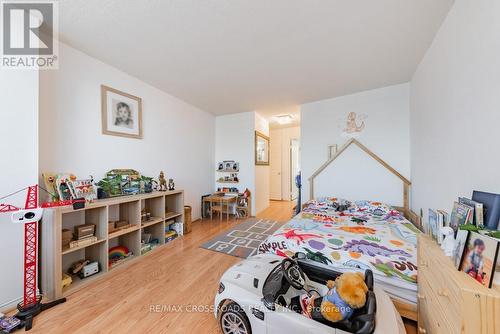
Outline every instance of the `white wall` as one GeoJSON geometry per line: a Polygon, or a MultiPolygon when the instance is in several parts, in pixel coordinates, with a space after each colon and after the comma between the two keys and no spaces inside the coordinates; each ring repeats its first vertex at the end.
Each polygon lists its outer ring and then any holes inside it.
{"type": "MultiPolygon", "coordinates": [[[[3,144],[3,156],[0,160],[0,197],[37,183],[38,177],[38,71],[24,70],[0,70],[0,140],[3,144]]],[[[0,214],[0,263],[2,268],[0,278],[0,310],[10,307],[19,301],[23,294],[23,264],[24,226],[11,223],[10,214],[0,214]]],[[[26,196],[26,191],[14,197],[2,200],[0,202],[14,205],[18,207],[24,207],[26,196]]]]}
{"type": "Polygon", "coordinates": [[[474,189],[500,193],[500,181],[499,174],[500,156],[497,151],[500,141],[499,125],[500,121],[500,41],[498,32],[500,31],[500,1],[478,0],[474,1],[456,0],[434,41],[418,68],[411,82],[411,141],[412,155],[411,164],[413,181],[412,194],[412,207],[416,212],[423,208],[426,213],[428,208],[438,208],[450,211],[454,200],[459,196],[470,196],[474,189]]]}
{"type": "Polygon", "coordinates": [[[109,169],[120,168],[134,168],[144,175],[158,177],[159,171],[164,170],[167,178],[173,178],[176,184],[176,188],[185,190],[185,203],[193,206],[193,219],[200,217],[200,196],[213,191],[214,160],[215,117],[153,87],[115,68],[61,43],[60,46],[59,71],[44,71],[40,76],[40,171],[71,172],[80,177],[86,177],[91,173],[98,181],[109,169]],[[101,84],[141,97],[143,102],[143,140],[105,135],[101,134],[101,105],[100,88],[101,84]]]}
{"type": "Polygon", "coordinates": [[[280,175],[275,175],[271,172],[271,177],[279,177],[281,186],[281,199],[286,200],[290,200],[291,196],[291,158],[290,154],[291,142],[292,139],[300,139],[300,126],[295,126],[293,127],[279,128],[270,130],[270,138],[273,145],[272,150],[279,150],[279,154],[274,157],[281,159],[279,162],[274,162],[271,158],[271,171],[274,168],[273,163],[277,165],[276,171],[279,171],[280,175]]]}
{"type": "MultiPolygon", "coordinates": [[[[255,198],[254,202],[255,209],[257,214],[266,209],[269,205],[270,179],[270,171],[269,166],[255,165],[255,198]]],[[[269,136],[269,122],[258,113],[254,113],[255,117],[255,131],[258,131],[264,135],[269,136]]],[[[252,153],[254,154],[254,150],[252,153]]]]}
{"type": "MultiPolygon", "coordinates": [[[[341,146],[349,139],[342,136],[342,131],[345,127],[347,114],[351,112],[367,116],[365,129],[357,139],[392,166],[404,176],[410,179],[409,110],[409,84],[402,84],[341,97],[304,104],[301,108],[301,156],[302,178],[302,201],[309,199],[309,184],[308,179],[328,158],[328,146],[334,144],[341,146]]],[[[315,196],[333,195],[353,199],[370,199],[383,201],[395,205],[402,205],[402,183],[394,176],[356,147],[351,147],[323,172],[315,181],[315,196]]]]}
{"type": "MultiPolygon", "coordinates": [[[[227,184],[215,182],[214,186],[215,190],[219,187],[229,187],[236,186],[242,193],[247,187],[251,192],[253,201],[255,202],[255,174],[254,153],[254,135],[255,117],[254,112],[247,112],[235,114],[225,115],[216,117],[215,144],[215,161],[211,170],[215,172],[217,163],[226,160],[233,160],[239,163],[240,170],[239,175],[239,184],[227,184]]],[[[252,203],[252,215],[255,215],[255,203],[252,203]]],[[[218,179],[219,175],[215,175],[214,180],[218,179]]]]}

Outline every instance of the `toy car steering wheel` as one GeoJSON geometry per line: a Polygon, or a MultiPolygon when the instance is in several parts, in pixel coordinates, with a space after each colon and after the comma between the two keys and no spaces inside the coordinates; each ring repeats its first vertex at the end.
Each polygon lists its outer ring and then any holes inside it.
{"type": "Polygon", "coordinates": [[[296,261],[289,258],[285,258],[281,264],[281,269],[285,278],[295,289],[302,290],[305,284],[305,275],[303,271],[296,261]]]}

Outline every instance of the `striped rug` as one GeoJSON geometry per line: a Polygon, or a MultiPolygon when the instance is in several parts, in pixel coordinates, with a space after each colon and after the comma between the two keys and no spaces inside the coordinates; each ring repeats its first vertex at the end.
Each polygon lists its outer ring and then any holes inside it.
{"type": "Polygon", "coordinates": [[[257,250],[260,244],[270,235],[278,229],[284,223],[270,220],[250,218],[227,231],[219,235],[200,246],[202,248],[222,253],[241,258],[247,258],[253,255],[257,254],[257,250]]]}

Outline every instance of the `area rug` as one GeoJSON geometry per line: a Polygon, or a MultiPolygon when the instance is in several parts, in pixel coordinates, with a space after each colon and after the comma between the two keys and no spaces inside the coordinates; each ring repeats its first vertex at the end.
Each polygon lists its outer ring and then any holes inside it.
{"type": "Polygon", "coordinates": [[[253,255],[257,254],[257,250],[260,244],[270,235],[278,229],[284,223],[275,221],[263,219],[248,219],[229,230],[219,235],[200,246],[202,248],[222,253],[241,258],[247,258],[253,255]]]}

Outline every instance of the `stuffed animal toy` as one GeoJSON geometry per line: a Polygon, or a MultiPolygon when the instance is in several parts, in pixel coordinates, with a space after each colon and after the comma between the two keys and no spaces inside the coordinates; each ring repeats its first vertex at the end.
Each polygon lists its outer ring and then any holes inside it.
{"type": "Polygon", "coordinates": [[[315,303],[315,298],[310,298],[301,302],[305,310],[304,314],[310,318],[314,319],[321,318],[333,322],[337,322],[348,319],[351,317],[355,310],[364,306],[366,302],[366,295],[368,288],[364,280],[364,275],[358,272],[349,272],[341,275],[334,281],[329,280],[326,286],[330,289],[326,295],[320,298],[315,303]]]}
{"type": "Polygon", "coordinates": [[[440,234],[444,236],[444,240],[441,244],[441,248],[445,253],[445,255],[450,257],[454,255],[453,254],[455,249],[455,243],[456,243],[454,235],[454,231],[451,227],[447,226],[445,226],[440,228],[440,234]]]}

